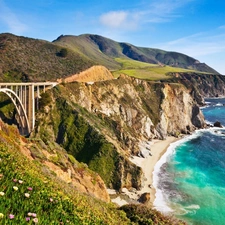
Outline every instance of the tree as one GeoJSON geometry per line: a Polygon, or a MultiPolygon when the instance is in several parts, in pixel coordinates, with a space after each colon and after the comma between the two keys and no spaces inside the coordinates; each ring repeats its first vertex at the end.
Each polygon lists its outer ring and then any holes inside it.
{"type": "Polygon", "coordinates": [[[62,57],[66,57],[68,54],[68,50],[66,48],[62,48],[59,53],[58,55],[62,57]]]}

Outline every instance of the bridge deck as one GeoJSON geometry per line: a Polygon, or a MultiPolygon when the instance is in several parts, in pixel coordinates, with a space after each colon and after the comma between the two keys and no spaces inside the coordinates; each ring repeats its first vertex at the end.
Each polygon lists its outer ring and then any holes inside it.
{"type": "Polygon", "coordinates": [[[0,86],[32,86],[30,85],[39,86],[55,86],[59,83],[55,82],[25,82],[27,83],[23,82],[25,83],[0,83],[0,86]]]}

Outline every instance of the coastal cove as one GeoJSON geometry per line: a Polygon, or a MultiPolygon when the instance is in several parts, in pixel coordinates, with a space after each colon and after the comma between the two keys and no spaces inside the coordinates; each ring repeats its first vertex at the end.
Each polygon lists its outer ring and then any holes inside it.
{"type": "MultiPolygon", "coordinates": [[[[225,128],[217,128],[212,128],[198,130],[191,135],[171,144],[165,153],[155,165],[153,175],[153,184],[156,189],[156,198],[154,202],[154,207],[160,211],[167,213],[173,213],[177,217],[185,221],[189,224],[197,225],[222,225],[225,221],[225,211],[224,207],[225,197],[225,165],[224,161],[225,155],[225,148],[224,144],[225,138],[225,128]]],[[[221,98],[217,98],[215,99],[206,99],[207,107],[202,108],[203,113],[207,122],[212,123],[219,120],[224,127],[225,123],[225,99],[221,98]]]]}

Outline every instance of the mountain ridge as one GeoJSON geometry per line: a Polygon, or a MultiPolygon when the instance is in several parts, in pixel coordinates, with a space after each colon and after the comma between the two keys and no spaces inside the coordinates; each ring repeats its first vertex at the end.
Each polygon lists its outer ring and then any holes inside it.
{"type": "MultiPolygon", "coordinates": [[[[5,33],[0,34],[0,82],[21,82],[53,80],[62,79],[86,70],[95,65],[101,65],[112,71],[117,71],[124,70],[121,59],[131,62],[148,63],[150,67],[157,66],[165,69],[157,72],[157,74],[165,74],[170,71],[169,67],[173,68],[173,72],[181,72],[180,70],[187,69],[191,71],[197,71],[200,73],[219,74],[217,71],[193,58],[180,53],[171,52],[167,52],[163,50],[140,47],[127,43],[121,43],[98,35],[86,34],[77,36],[69,35],[62,35],[52,42],[5,33]]],[[[143,79],[148,79],[154,71],[150,70],[144,71],[136,71],[140,74],[144,73],[148,75],[143,79]]],[[[155,79],[161,80],[160,76],[157,75],[155,79]]]]}
{"type": "MultiPolygon", "coordinates": [[[[103,55],[112,58],[119,58],[117,57],[127,58],[144,62],[155,64],[172,66],[187,69],[192,69],[204,72],[214,73],[215,74],[219,74],[218,72],[204,63],[201,63],[196,59],[182,53],[175,52],[171,51],[167,51],[159,49],[154,48],[138,47],[129,43],[121,42],[117,42],[113,40],[99,35],[87,34],[77,36],[69,35],[62,35],[52,42],[55,43],[61,44],[64,42],[71,45],[77,43],[77,39],[82,40],[86,39],[98,48],[98,50],[105,54],[103,55]]],[[[81,40],[78,44],[81,48],[82,45],[81,40]]]]}

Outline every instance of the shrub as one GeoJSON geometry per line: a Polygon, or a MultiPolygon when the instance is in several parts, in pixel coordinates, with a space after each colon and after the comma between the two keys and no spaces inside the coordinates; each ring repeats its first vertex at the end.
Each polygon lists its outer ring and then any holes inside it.
{"type": "Polygon", "coordinates": [[[60,57],[67,57],[68,54],[68,50],[66,48],[62,48],[58,54],[60,57]]]}
{"type": "Polygon", "coordinates": [[[46,106],[51,102],[51,97],[49,93],[47,92],[45,92],[41,94],[41,98],[39,100],[39,108],[42,109],[46,106]]]}

